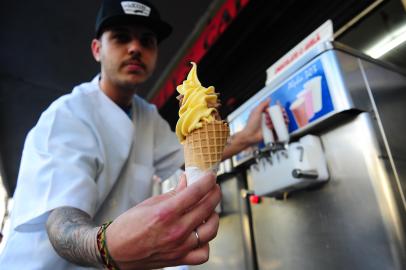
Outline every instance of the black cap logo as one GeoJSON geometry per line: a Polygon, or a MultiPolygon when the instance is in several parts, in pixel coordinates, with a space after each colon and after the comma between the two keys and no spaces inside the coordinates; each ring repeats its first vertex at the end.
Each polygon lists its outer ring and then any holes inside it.
{"type": "Polygon", "coordinates": [[[123,1],[122,0],[121,5],[125,14],[134,15],[144,16],[148,17],[149,16],[151,12],[151,8],[148,6],[144,4],[134,1],[123,1]]]}

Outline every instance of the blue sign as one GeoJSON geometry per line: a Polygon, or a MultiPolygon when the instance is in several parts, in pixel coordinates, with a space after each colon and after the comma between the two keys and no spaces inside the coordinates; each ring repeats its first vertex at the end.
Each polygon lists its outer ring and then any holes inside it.
{"type": "MultiPolygon", "coordinates": [[[[289,119],[289,124],[288,129],[290,133],[306,126],[334,110],[329,88],[327,82],[325,73],[320,59],[310,63],[284,83],[278,88],[274,90],[266,97],[262,100],[271,97],[271,105],[279,104],[284,107],[289,119]]],[[[244,128],[253,107],[261,101],[258,101],[254,106],[246,110],[230,123],[231,132],[234,134],[244,128]]],[[[253,149],[248,149],[235,156],[237,161],[247,158],[247,155],[252,155],[253,149]]]]}
{"type": "Polygon", "coordinates": [[[285,108],[289,118],[289,132],[292,132],[313,122],[334,110],[329,89],[323,67],[321,61],[317,60],[309,65],[293,76],[290,79],[277,89],[271,92],[270,96],[271,100],[271,105],[278,103],[285,108]]]}

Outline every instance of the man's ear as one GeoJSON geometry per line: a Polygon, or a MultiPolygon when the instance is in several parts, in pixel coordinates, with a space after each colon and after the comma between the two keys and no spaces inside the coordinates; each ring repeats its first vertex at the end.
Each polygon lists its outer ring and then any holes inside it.
{"type": "Polygon", "coordinates": [[[98,39],[93,39],[91,44],[91,48],[94,59],[98,62],[100,62],[100,57],[101,41],[98,39]]]}

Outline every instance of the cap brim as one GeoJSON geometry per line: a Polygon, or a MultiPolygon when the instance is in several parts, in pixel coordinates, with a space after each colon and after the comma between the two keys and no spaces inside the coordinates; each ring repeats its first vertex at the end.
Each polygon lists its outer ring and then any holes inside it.
{"type": "Polygon", "coordinates": [[[118,16],[113,16],[102,21],[98,27],[96,31],[96,36],[100,36],[104,30],[108,27],[120,25],[129,25],[133,24],[142,25],[152,30],[156,34],[158,42],[160,42],[166,38],[170,35],[172,31],[172,27],[167,23],[161,20],[152,19],[148,17],[128,15],[116,15],[118,16]]]}

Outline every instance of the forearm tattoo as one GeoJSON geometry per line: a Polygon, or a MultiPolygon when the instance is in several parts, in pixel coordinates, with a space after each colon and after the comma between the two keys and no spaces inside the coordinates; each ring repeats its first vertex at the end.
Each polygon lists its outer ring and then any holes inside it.
{"type": "Polygon", "coordinates": [[[99,227],[95,226],[88,214],[78,209],[70,207],[61,207],[52,211],[48,218],[46,226],[49,239],[55,250],[60,256],[73,263],[79,265],[84,266],[101,267],[102,265],[100,255],[97,248],[97,244],[96,240],[99,227]]]}

